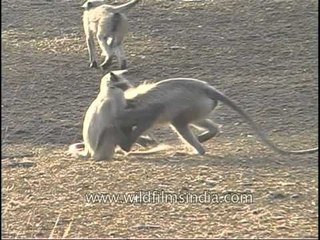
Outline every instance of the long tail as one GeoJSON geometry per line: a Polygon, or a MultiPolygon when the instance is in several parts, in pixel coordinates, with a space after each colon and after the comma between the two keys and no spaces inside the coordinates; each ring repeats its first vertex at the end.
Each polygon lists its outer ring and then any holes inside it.
{"type": "Polygon", "coordinates": [[[282,154],[287,154],[285,155],[292,154],[299,155],[301,154],[314,153],[318,151],[318,148],[309,149],[303,150],[291,151],[283,150],[279,148],[273,143],[269,140],[267,136],[263,133],[261,129],[246,112],[239,107],[238,108],[237,104],[230,99],[221,92],[210,86],[210,90],[208,90],[208,96],[212,99],[218,100],[227,105],[234,110],[246,120],[247,122],[253,129],[263,142],[276,152],[282,154]]]}
{"type": "Polygon", "coordinates": [[[125,13],[127,12],[138,3],[142,0],[133,0],[129,2],[118,6],[111,6],[110,4],[110,8],[109,6],[108,11],[112,12],[113,13],[125,13]]]}
{"type": "Polygon", "coordinates": [[[161,152],[166,151],[172,149],[172,147],[168,145],[164,144],[159,144],[159,145],[155,147],[148,150],[142,151],[131,151],[126,154],[126,156],[130,155],[135,156],[146,155],[150,155],[152,154],[161,152]]]}

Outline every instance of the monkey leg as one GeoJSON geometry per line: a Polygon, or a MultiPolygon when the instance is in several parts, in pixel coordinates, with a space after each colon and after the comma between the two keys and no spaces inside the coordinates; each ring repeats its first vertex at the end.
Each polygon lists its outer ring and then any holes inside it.
{"type": "Polygon", "coordinates": [[[156,121],[159,115],[162,111],[163,109],[163,105],[161,104],[154,104],[149,108],[148,109],[142,108],[138,109],[134,108],[130,109],[126,109],[123,113],[119,115],[116,119],[118,123],[121,128],[127,127],[131,127],[132,131],[131,135],[128,142],[119,144],[119,145],[122,149],[129,152],[132,146],[144,132],[151,128],[156,121]]]}
{"type": "Polygon", "coordinates": [[[100,64],[100,67],[104,70],[105,70],[109,67],[111,66],[112,62],[112,57],[110,56],[106,56],[104,61],[100,64]]]}
{"type": "Polygon", "coordinates": [[[89,68],[98,68],[97,62],[95,61],[91,62],[90,61],[89,68]]]}
{"type": "Polygon", "coordinates": [[[141,138],[141,135],[153,125],[154,121],[155,120],[150,120],[148,121],[142,122],[138,123],[138,124],[129,136],[127,141],[124,144],[123,142],[120,144],[119,145],[123,150],[128,152],[130,151],[133,144],[138,141],[139,138],[141,138]]]}
{"type": "Polygon", "coordinates": [[[182,138],[197,150],[197,151],[200,155],[204,155],[205,153],[205,151],[201,144],[198,140],[196,136],[191,132],[188,126],[189,125],[185,123],[181,123],[177,121],[176,121],[172,123],[172,124],[174,128],[182,138]]]}
{"type": "Polygon", "coordinates": [[[94,45],[93,36],[91,35],[86,38],[86,41],[89,54],[89,68],[97,68],[96,56],[95,47],[94,45]]]}
{"type": "Polygon", "coordinates": [[[112,60],[113,52],[110,46],[109,47],[106,41],[107,39],[105,35],[100,33],[100,31],[98,31],[97,37],[99,45],[103,53],[104,56],[105,54],[105,59],[100,65],[101,68],[105,70],[106,69],[112,64],[112,60]]]}
{"type": "Polygon", "coordinates": [[[204,130],[208,130],[203,133],[197,136],[198,139],[200,143],[207,141],[212,138],[216,136],[219,132],[219,126],[209,119],[204,119],[204,120],[194,123],[191,125],[198,129],[204,130]]]}
{"type": "MultiPolygon", "coordinates": [[[[148,135],[142,136],[137,139],[137,143],[143,147],[147,147],[149,145],[157,144],[158,142],[158,141],[154,136],[154,135],[149,133],[148,135]]],[[[133,99],[128,99],[127,102],[127,107],[125,108],[130,109],[130,108],[132,109],[136,107],[136,101],[132,100],[133,99]]],[[[125,91],[127,88],[123,90],[125,91]]]]}
{"type": "Polygon", "coordinates": [[[120,69],[127,69],[127,62],[126,57],[123,47],[123,45],[121,44],[116,47],[115,52],[116,57],[119,64],[120,69]]]}
{"type": "MultiPolygon", "coordinates": [[[[137,139],[136,143],[143,147],[148,147],[146,146],[151,145],[156,143],[158,142],[151,137],[149,136],[141,136],[137,139]]],[[[130,139],[132,134],[132,129],[131,127],[127,127],[125,128],[121,128],[121,129],[123,133],[127,138],[128,139],[130,139]]],[[[126,141],[127,140],[122,138],[120,142],[123,144],[126,142],[126,141]]]]}
{"type": "Polygon", "coordinates": [[[132,135],[132,127],[121,127],[121,130],[122,132],[125,137],[120,138],[118,142],[119,142],[118,144],[123,150],[130,144],[130,140],[132,135]]]}

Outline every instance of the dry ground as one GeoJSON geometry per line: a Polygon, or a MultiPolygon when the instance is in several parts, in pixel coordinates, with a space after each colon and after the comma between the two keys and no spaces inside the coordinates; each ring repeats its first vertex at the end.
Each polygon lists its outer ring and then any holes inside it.
{"type": "MultiPolygon", "coordinates": [[[[223,105],[216,111],[215,120],[224,125],[222,134],[204,145],[207,150],[206,156],[175,155],[172,150],[144,157],[120,156],[109,162],[82,161],[70,158],[65,154],[68,144],[81,140],[81,122],[84,112],[96,95],[102,71],[87,69],[88,60],[81,20],[81,1],[43,0],[2,0],[2,9],[2,229],[2,237],[177,237],[246,237],[253,238],[276,237],[317,237],[318,203],[318,158],[316,154],[296,157],[281,156],[264,147],[253,135],[252,130],[233,112],[223,105]],[[155,190],[200,192],[207,190],[220,193],[231,191],[253,193],[254,204],[90,204],[85,202],[85,193],[97,192],[122,193],[150,189],[155,190]]],[[[172,0],[143,0],[129,15],[131,30],[125,41],[125,48],[130,62],[128,78],[136,84],[144,80],[159,80],[171,77],[193,77],[208,81],[236,101],[267,131],[274,142],[287,149],[303,149],[317,145],[318,129],[318,88],[317,1],[313,0],[212,0],[194,1],[172,0]]],[[[177,150],[183,150],[183,146],[166,127],[154,132],[162,142],[177,146],[177,150]]]]}

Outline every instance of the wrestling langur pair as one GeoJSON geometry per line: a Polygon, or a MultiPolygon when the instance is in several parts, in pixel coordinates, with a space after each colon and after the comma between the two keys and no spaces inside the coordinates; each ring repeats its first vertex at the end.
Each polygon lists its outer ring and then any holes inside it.
{"type": "Polygon", "coordinates": [[[94,39],[95,36],[102,51],[102,55],[106,57],[100,66],[103,70],[107,68],[112,64],[112,59],[115,55],[121,69],[127,69],[127,61],[123,46],[123,40],[128,31],[128,21],[125,15],[131,8],[137,4],[141,0],[133,0],[127,3],[117,6],[108,5],[106,0],[88,0],[81,6],[84,10],[83,15],[83,24],[89,56],[89,68],[97,68],[96,53],[94,39]]]}
{"type": "MultiPolygon", "coordinates": [[[[146,84],[142,84],[137,87],[133,87],[129,88],[123,92],[124,88],[116,90],[117,86],[122,86],[125,82],[122,77],[121,84],[116,85],[113,79],[114,73],[110,73],[103,78],[104,82],[101,86],[113,86],[109,92],[116,91],[117,94],[104,98],[115,103],[110,103],[114,108],[104,108],[106,114],[101,115],[104,120],[91,121],[94,129],[100,129],[96,132],[92,131],[91,134],[96,143],[101,143],[101,145],[97,144],[94,146],[101,146],[101,149],[111,149],[108,144],[112,143],[113,152],[115,145],[119,145],[124,151],[130,151],[131,147],[139,138],[144,133],[156,125],[160,124],[170,124],[173,129],[178,133],[180,137],[194,148],[198,154],[203,155],[205,151],[201,144],[215,136],[219,131],[218,127],[213,121],[209,119],[209,116],[216,107],[219,101],[227,105],[234,110],[246,121],[265,144],[273,150],[281,154],[304,154],[317,152],[318,148],[304,150],[290,151],[282,150],[272,143],[247,113],[228,97],[207,83],[196,79],[184,78],[167,79],[156,83],[146,84]],[[190,129],[191,125],[205,131],[196,137],[190,129]],[[113,132],[108,129],[115,129],[113,132]]],[[[88,110],[87,114],[97,116],[98,111],[94,114],[88,110]]],[[[84,142],[91,142],[86,140],[84,132],[84,142]]],[[[109,153],[108,157],[111,158],[109,153]]]]}

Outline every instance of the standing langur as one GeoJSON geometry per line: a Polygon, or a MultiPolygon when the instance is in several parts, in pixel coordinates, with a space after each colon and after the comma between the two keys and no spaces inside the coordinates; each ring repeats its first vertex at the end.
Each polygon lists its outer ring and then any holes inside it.
{"type": "Polygon", "coordinates": [[[131,8],[137,4],[141,0],[133,0],[125,4],[117,6],[113,6],[105,4],[106,0],[88,0],[81,6],[84,10],[83,17],[83,24],[86,37],[86,42],[89,54],[89,68],[97,68],[96,56],[94,38],[94,34],[97,39],[103,55],[105,58],[100,66],[102,69],[106,69],[111,65],[113,56],[117,56],[116,57],[121,69],[127,69],[127,62],[123,46],[123,41],[124,37],[128,31],[128,21],[125,15],[131,8]]]}

